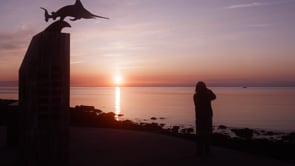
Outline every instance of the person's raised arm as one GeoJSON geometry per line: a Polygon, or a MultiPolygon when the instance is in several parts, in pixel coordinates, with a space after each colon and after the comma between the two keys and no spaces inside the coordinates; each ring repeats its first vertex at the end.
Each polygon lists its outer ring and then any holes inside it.
{"type": "Polygon", "coordinates": [[[215,100],[216,98],[216,96],[212,90],[208,89],[208,95],[210,100],[215,100]]]}

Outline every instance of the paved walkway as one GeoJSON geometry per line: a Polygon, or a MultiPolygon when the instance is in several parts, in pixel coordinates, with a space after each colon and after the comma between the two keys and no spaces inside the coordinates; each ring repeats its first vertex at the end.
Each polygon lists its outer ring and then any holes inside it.
{"type": "MultiPolygon", "coordinates": [[[[246,166],[288,166],[289,164],[272,159],[267,158],[250,154],[217,147],[213,147],[213,157],[207,160],[203,160],[197,159],[194,155],[195,151],[194,150],[195,145],[194,142],[169,136],[143,132],[126,130],[108,129],[82,128],[71,128],[70,151],[70,166],[199,166],[212,166],[227,166],[231,165],[246,166]]],[[[1,146],[0,149],[0,166],[14,166],[16,161],[18,158],[17,150],[1,146]]]]}
{"type": "Polygon", "coordinates": [[[214,156],[210,159],[204,160],[197,159],[194,155],[195,151],[194,150],[195,145],[194,142],[169,136],[162,135],[143,132],[124,130],[111,129],[73,128],[71,134],[71,147],[71,166],[116,166],[173,166],[213,165],[218,166],[224,165],[253,166],[255,165],[278,166],[288,165],[288,164],[275,160],[259,156],[255,156],[250,154],[221,148],[213,147],[213,152],[214,156]]]}

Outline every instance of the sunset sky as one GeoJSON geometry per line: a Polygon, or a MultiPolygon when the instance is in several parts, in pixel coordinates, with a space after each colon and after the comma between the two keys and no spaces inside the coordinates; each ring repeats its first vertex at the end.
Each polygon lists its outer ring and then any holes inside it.
{"type": "MultiPolygon", "coordinates": [[[[115,83],[114,76],[121,76],[123,86],[140,86],[193,85],[199,80],[203,80],[211,85],[260,86],[295,86],[295,0],[82,0],[83,6],[93,13],[111,18],[110,20],[99,19],[89,20],[80,20],[73,22],[66,18],[73,28],[64,29],[63,32],[71,33],[71,86],[113,86],[115,83]]],[[[32,37],[43,30],[54,21],[44,22],[44,12],[39,7],[44,7],[50,11],[55,11],[63,6],[73,4],[75,0],[11,0],[1,1],[0,10],[0,86],[17,85],[19,67],[32,37]]]]}

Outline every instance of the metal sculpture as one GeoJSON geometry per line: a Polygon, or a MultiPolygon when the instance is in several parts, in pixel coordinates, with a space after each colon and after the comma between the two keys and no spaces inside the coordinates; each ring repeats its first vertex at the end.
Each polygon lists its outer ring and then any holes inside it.
{"type": "Polygon", "coordinates": [[[109,19],[109,18],[93,14],[87,10],[85,9],[80,0],[76,0],[75,4],[65,6],[59,9],[55,12],[52,12],[51,15],[49,14],[48,10],[42,7],[40,8],[43,9],[45,12],[45,20],[47,23],[50,18],[51,18],[54,20],[59,17],[61,21],[62,20],[63,20],[67,17],[72,17],[71,21],[75,21],[83,18],[84,19],[92,19],[97,17],[98,18],[109,19]]]}

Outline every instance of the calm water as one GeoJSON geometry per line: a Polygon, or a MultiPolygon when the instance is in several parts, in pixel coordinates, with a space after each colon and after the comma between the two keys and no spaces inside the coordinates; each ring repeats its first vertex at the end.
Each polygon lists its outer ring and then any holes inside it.
{"type": "MultiPolygon", "coordinates": [[[[80,105],[92,105],[106,112],[112,112],[124,114],[120,119],[129,119],[135,121],[143,121],[152,122],[151,117],[156,117],[158,123],[164,123],[168,126],[173,125],[193,126],[194,122],[194,107],[192,97],[194,91],[193,87],[121,87],[78,88],[71,88],[71,98],[70,102],[71,106],[80,105]]],[[[214,116],[214,125],[222,124],[230,126],[239,127],[261,128],[265,129],[295,131],[295,88],[260,88],[220,87],[213,87],[212,90],[217,94],[217,99],[213,102],[214,116]]],[[[17,88],[13,87],[0,87],[0,98],[4,98],[17,99],[17,88]]]]}

